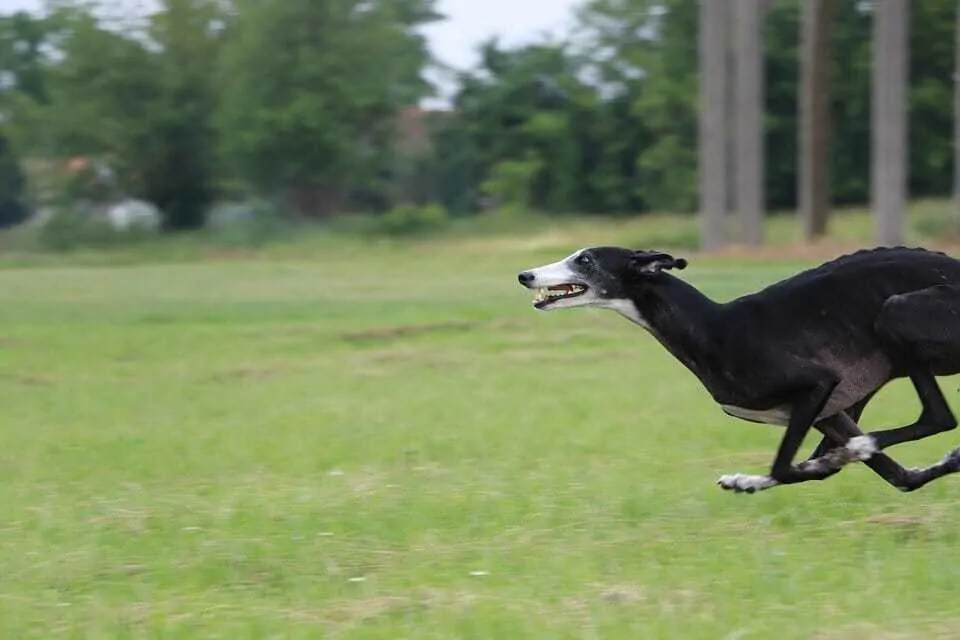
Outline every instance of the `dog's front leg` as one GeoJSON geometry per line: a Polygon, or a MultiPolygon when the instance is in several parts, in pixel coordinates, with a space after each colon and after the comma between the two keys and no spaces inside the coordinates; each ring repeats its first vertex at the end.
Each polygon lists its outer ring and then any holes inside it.
{"type": "Polygon", "coordinates": [[[828,400],[837,383],[836,379],[826,378],[809,386],[799,401],[795,404],[769,475],[732,474],[723,476],[716,482],[721,488],[739,493],[753,493],[781,485],[824,479],[834,474],[851,461],[857,459],[858,452],[845,447],[833,450],[820,457],[794,464],[793,461],[806,435],[828,400]]]}

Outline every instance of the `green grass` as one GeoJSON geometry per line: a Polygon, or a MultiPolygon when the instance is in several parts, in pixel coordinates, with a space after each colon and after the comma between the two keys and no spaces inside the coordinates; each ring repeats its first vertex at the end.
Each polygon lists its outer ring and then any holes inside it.
{"type": "MultiPolygon", "coordinates": [[[[586,310],[537,314],[515,281],[516,271],[557,257],[583,240],[650,244],[640,226],[608,224],[561,236],[464,239],[456,242],[392,244],[322,241],[220,260],[181,260],[172,248],[163,263],[111,265],[118,253],[45,259],[28,268],[11,258],[0,277],[0,638],[706,638],[953,638],[960,635],[960,570],[954,560],[960,539],[960,480],[949,478],[904,496],[858,465],[829,480],[747,496],[726,494],[713,484],[720,474],[766,470],[781,431],[724,417],[695,380],[650,337],[609,312],[586,310]]],[[[684,276],[721,300],[794,272],[796,261],[771,264],[694,257],[684,276]]],[[[917,403],[905,384],[896,384],[868,408],[866,425],[895,425],[916,417],[917,403]]],[[[895,450],[904,464],[932,463],[957,442],[954,433],[895,450]]],[[[954,402],[957,380],[946,380],[945,389],[954,402]]]]}

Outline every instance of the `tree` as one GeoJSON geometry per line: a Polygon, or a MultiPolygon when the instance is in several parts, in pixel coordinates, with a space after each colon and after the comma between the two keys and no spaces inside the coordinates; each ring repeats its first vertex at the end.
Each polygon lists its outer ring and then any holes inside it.
{"type": "Polygon", "coordinates": [[[43,114],[54,143],[50,151],[53,156],[94,155],[108,157],[117,163],[122,180],[133,182],[137,171],[134,163],[129,162],[130,153],[145,145],[152,146],[154,139],[150,126],[156,111],[159,88],[156,78],[160,75],[157,60],[140,42],[104,28],[93,14],[84,9],[62,7],[51,18],[59,61],[50,67],[49,78],[50,104],[43,114]]]}
{"type": "Polygon", "coordinates": [[[480,153],[467,129],[459,118],[451,114],[431,122],[431,196],[454,215],[465,215],[473,212],[477,206],[479,181],[476,177],[479,171],[480,153]]]}
{"type": "Polygon", "coordinates": [[[955,25],[954,46],[955,52],[953,73],[952,77],[954,85],[953,139],[953,195],[956,223],[960,226],[960,3],[958,1],[954,16],[955,25]]]}
{"type": "Polygon", "coordinates": [[[826,235],[830,206],[830,165],[829,146],[830,124],[830,72],[832,57],[832,28],[836,6],[836,0],[811,0],[803,3],[803,26],[802,45],[803,49],[801,103],[799,196],[801,217],[803,221],[805,239],[811,241],[826,235]]]}
{"type": "Polygon", "coordinates": [[[951,81],[953,72],[957,18],[955,3],[951,0],[935,0],[931,2],[910,3],[908,20],[909,42],[907,46],[907,64],[909,80],[906,87],[908,158],[907,192],[919,195],[946,195],[951,192],[952,176],[952,142],[945,132],[953,128],[953,116],[950,106],[953,99],[954,88],[951,81]]]}
{"type": "Polygon", "coordinates": [[[121,192],[151,201],[161,209],[166,229],[187,229],[202,226],[205,212],[214,195],[215,165],[210,149],[214,145],[212,119],[216,96],[214,78],[218,44],[212,27],[219,19],[216,0],[165,0],[149,21],[145,33],[120,33],[106,28],[89,10],[63,6],[53,15],[59,59],[49,71],[50,103],[44,114],[54,142],[54,155],[99,155],[115,169],[121,192]]]}
{"type": "Polygon", "coordinates": [[[0,94],[6,95],[10,92],[16,91],[27,95],[38,103],[45,102],[47,96],[45,73],[43,62],[42,48],[46,41],[48,29],[46,19],[21,11],[10,15],[0,15],[0,71],[11,79],[0,86],[0,94]]]}
{"type": "Polygon", "coordinates": [[[736,197],[736,210],[740,219],[742,239],[746,244],[757,245],[762,242],[764,202],[763,137],[764,132],[763,115],[763,59],[762,26],[765,0],[737,0],[735,17],[736,87],[736,197]]]}
{"type": "Polygon", "coordinates": [[[726,112],[727,100],[726,91],[728,74],[727,59],[727,44],[729,8],[726,2],[717,2],[713,0],[700,0],[700,93],[701,105],[700,128],[700,187],[701,247],[709,250],[721,246],[725,240],[724,224],[728,200],[728,190],[726,130],[728,117],[726,112]]]}
{"type": "Polygon", "coordinates": [[[262,2],[238,0],[225,45],[222,69],[223,91],[218,120],[222,152],[236,174],[262,193],[282,196],[300,213],[310,216],[327,216],[342,207],[352,189],[371,184],[389,170],[390,148],[397,112],[430,92],[421,74],[429,58],[424,40],[414,29],[437,18],[430,0],[328,0],[324,2],[262,2]]]}
{"type": "Polygon", "coordinates": [[[203,226],[207,208],[215,196],[216,165],[214,120],[217,97],[215,82],[220,43],[217,30],[223,19],[215,0],[164,0],[160,11],[152,16],[148,28],[148,35],[161,48],[158,55],[159,91],[154,136],[159,148],[135,147],[131,152],[149,149],[154,153],[134,156],[137,164],[146,169],[137,173],[139,190],[145,197],[158,205],[165,215],[168,228],[185,229],[203,226]]]}
{"type": "MultiPolygon", "coordinates": [[[[616,145],[607,146],[598,137],[607,135],[595,92],[578,77],[579,63],[563,45],[541,43],[505,50],[494,39],[481,47],[481,68],[462,77],[460,90],[455,97],[456,119],[470,143],[475,163],[473,172],[481,185],[517,184],[519,175],[530,188],[518,205],[552,212],[586,211],[597,212],[610,211],[610,202],[625,194],[609,192],[605,200],[595,189],[601,173],[611,170],[611,156],[618,154],[616,145]]],[[[613,134],[629,141],[634,133],[624,130],[613,134]]],[[[617,161],[615,171],[619,173],[621,164],[617,161]]]]}
{"type": "MultiPolygon", "coordinates": [[[[713,83],[719,75],[699,72],[698,23],[699,10],[724,11],[692,0],[589,0],[578,14],[577,47],[566,46],[566,70],[559,74],[548,69],[541,54],[501,49],[486,57],[479,70],[462,78],[455,119],[473,142],[475,163],[470,172],[473,190],[487,178],[495,160],[522,160],[532,148],[540,165],[532,206],[552,212],[560,200],[573,197],[581,210],[637,212],[650,210],[695,211],[700,197],[698,141],[700,92],[697,79],[713,83]],[[563,106],[538,93],[536,77],[546,77],[573,98],[563,106]],[[562,197],[548,197],[561,175],[572,175],[560,166],[581,168],[568,184],[579,185],[562,197]]],[[[870,199],[870,75],[872,2],[796,1],[764,2],[762,62],[763,78],[745,72],[725,83],[729,118],[721,118],[724,139],[739,130],[758,132],[763,164],[758,208],[791,209],[799,206],[801,187],[812,178],[821,187],[816,225],[825,231],[829,204],[864,204],[870,199]],[[758,78],[764,116],[752,119],[747,108],[735,108],[733,99],[748,101],[749,91],[737,91],[734,84],[758,78]],[[811,40],[801,38],[804,12],[830,16],[828,37],[819,38],[812,49],[811,40]],[[800,162],[805,120],[820,131],[804,165],[800,162]],[[801,98],[802,68],[830,92],[809,88],[807,100],[801,98]],[[817,53],[816,71],[804,61],[803,46],[817,53]],[[821,115],[801,110],[808,101],[821,115]]],[[[950,109],[954,0],[928,0],[911,5],[909,110],[910,188],[918,196],[950,193],[952,143],[943,133],[953,119],[950,109]]],[[[725,140],[724,197],[740,210],[734,199],[752,190],[729,188],[741,155],[725,140]]],[[[733,51],[748,43],[746,36],[724,46],[733,51]]],[[[714,55],[704,63],[726,68],[714,55]]],[[[801,207],[809,211],[812,201],[805,196],[801,207]]],[[[718,207],[715,195],[701,201],[718,207]]],[[[731,32],[746,24],[735,22],[731,32]]],[[[815,219],[807,215],[812,230],[815,219]]]]}
{"type": "Polygon", "coordinates": [[[16,225],[25,220],[28,215],[28,209],[25,202],[26,190],[26,179],[11,145],[4,133],[0,130],[0,228],[16,225]]]}
{"type": "Polygon", "coordinates": [[[872,128],[873,134],[871,184],[877,239],[880,244],[893,245],[902,243],[902,216],[905,204],[907,183],[906,90],[908,71],[908,21],[909,17],[907,0],[881,0],[876,3],[874,21],[872,128]]]}
{"type": "MultiPolygon", "coordinates": [[[[582,39],[588,44],[583,56],[586,70],[595,78],[599,109],[605,117],[599,120],[612,129],[604,143],[631,157],[621,165],[619,172],[633,192],[628,210],[663,210],[692,212],[698,209],[698,50],[694,44],[698,33],[698,0],[590,0],[579,13],[582,39]]],[[[612,175],[604,174],[605,181],[615,185],[622,182],[612,175]]]]}
{"type": "Polygon", "coordinates": [[[49,38],[50,28],[48,21],[25,12],[18,12],[11,15],[0,15],[0,121],[6,122],[8,134],[21,148],[39,144],[41,127],[39,120],[35,115],[48,101],[48,81],[43,49],[49,38]]]}

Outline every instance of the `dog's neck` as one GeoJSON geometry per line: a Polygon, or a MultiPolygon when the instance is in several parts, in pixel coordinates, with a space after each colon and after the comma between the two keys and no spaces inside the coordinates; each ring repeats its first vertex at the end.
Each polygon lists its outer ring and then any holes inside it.
{"type": "Polygon", "coordinates": [[[629,292],[629,300],[621,300],[621,308],[610,305],[617,311],[648,330],[675,357],[696,375],[709,388],[720,364],[716,337],[723,305],[713,301],[693,286],[669,274],[663,274],[656,282],[648,283],[629,292]]]}

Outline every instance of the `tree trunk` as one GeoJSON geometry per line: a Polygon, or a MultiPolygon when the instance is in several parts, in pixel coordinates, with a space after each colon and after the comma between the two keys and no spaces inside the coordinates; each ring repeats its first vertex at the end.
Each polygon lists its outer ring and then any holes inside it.
{"type": "Polygon", "coordinates": [[[906,101],[908,46],[908,0],[879,0],[875,2],[873,32],[872,123],[872,163],[871,190],[877,240],[881,245],[895,245],[903,242],[903,214],[906,200],[907,180],[906,164],[907,156],[907,122],[906,101]]]}
{"type": "Polygon", "coordinates": [[[728,201],[727,144],[727,80],[728,2],[715,0],[700,0],[699,38],[699,82],[700,86],[699,155],[700,241],[702,250],[710,250],[721,247],[725,241],[724,225],[728,201]]]}
{"type": "Polygon", "coordinates": [[[739,217],[742,241],[749,245],[760,245],[763,239],[764,185],[763,148],[764,76],[762,33],[763,12],[765,8],[765,0],[737,0],[735,17],[736,25],[735,37],[736,57],[736,172],[736,200],[735,209],[739,217]]]}
{"type": "Polygon", "coordinates": [[[293,189],[288,195],[288,206],[299,215],[304,218],[321,219],[329,218],[337,214],[340,200],[339,194],[333,189],[306,185],[293,189]]]}
{"type": "Polygon", "coordinates": [[[954,159],[953,194],[957,230],[960,230],[960,2],[958,2],[955,18],[955,65],[953,78],[954,84],[954,159]]]}
{"type": "Polygon", "coordinates": [[[802,83],[800,99],[801,126],[800,135],[799,205],[806,241],[813,241],[826,235],[830,208],[830,172],[829,153],[830,117],[830,75],[832,48],[832,30],[837,0],[805,0],[802,4],[802,83]]]}

